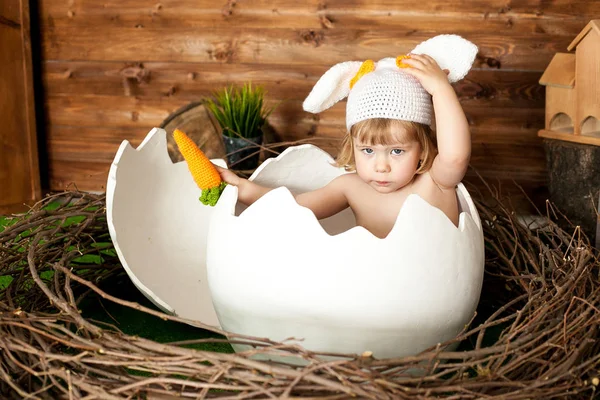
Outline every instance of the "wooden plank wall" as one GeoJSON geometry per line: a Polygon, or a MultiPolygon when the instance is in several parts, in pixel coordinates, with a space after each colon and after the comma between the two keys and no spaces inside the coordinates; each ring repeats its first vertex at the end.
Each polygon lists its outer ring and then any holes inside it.
{"type": "Polygon", "coordinates": [[[227,84],[248,81],[266,85],[270,102],[284,101],[269,120],[282,140],[312,137],[333,153],[344,131],[345,101],[318,116],[303,112],[301,103],[319,77],[332,65],[340,61],[374,59],[406,53],[423,40],[440,33],[456,33],[476,43],[480,50],[474,67],[465,80],[455,85],[471,126],[474,142],[472,164],[484,178],[505,182],[515,179],[532,196],[543,194],[546,184],[545,155],[537,132],[544,124],[544,89],[537,82],[555,52],[563,51],[589,20],[600,15],[600,2],[587,0],[459,0],[452,2],[437,0],[236,0],[38,0],[41,25],[44,93],[51,190],[60,190],[73,182],[82,190],[103,190],[109,165],[121,141],[126,138],[136,146],[151,128],[158,125],[173,111],[227,84]]]}

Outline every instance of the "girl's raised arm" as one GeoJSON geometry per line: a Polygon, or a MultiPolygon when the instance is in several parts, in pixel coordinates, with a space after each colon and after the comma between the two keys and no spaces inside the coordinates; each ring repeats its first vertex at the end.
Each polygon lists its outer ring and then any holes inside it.
{"type": "Polygon", "coordinates": [[[429,172],[433,180],[442,188],[453,189],[464,178],[469,164],[471,152],[471,136],[467,120],[453,88],[449,84],[433,95],[433,101],[436,125],[438,153],[429,172]]]}
{"type": "Polygon", "coordinates": [[[463,178],[468,167],[471,151],[471,136],[467,120],[453,88],[447,79],[446,72],[441,69],[433,58],[427,55],[411,55],[409,59],[402,61],[411,66],[404,70],[418,79],[423,87],[431,94],[432,98],[436,124],[438,153],[429,172],[432,178],[438,186],[447,189],[453,189],[463,178]]]}

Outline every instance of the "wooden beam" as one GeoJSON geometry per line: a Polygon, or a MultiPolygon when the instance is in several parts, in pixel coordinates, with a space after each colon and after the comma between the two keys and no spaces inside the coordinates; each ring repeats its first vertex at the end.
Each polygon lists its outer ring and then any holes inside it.
{"type": "MultiPolygon", "coordinates": [[[[138,28],[133,26],[116,27],[88,25],[84,28],[65,23],[59,26],[58,22],[46,23],[40,28],[48,34],[43,35],[42,56],[45,60],[69,60],[74,61],[97,60],[111,61],[134,60],[168,60],[172,62],[187,62],[248,64],[290,64],[291,60],[297,65],[332,64],[350,60],[379,59],[409,52],[417,45],[432,36],[431,32],[412,32],[413,26],[402,26],[386,30],[370,29],[322,29],[248,28],[237,26],[216,26],[199,33],[198,27],[186,27],[175,29],[158,26],[138,28]],[[99,37],[103,38],[103,46],[95,45],[99,37]],[[401,38],[394,47],[391,38],[401,38]],[[110,35],[105,34],[110,29],[110,35]]],[[[464,31],[453,31],[478,44],[479,53],[486,56],[475,60],[475,67],[499,67],[519,70],[539,71],[545,68],[558,48],[565,48],[570,40],[566,37],[547,35],[532,40],[531,34],[506,32],[503,36],[480,32],[465,28],[464,31]],[[532,42],[535,42],[536,52],[531,51],[532,42]]]]}
{"type": "Polygon", "coordinates": [[[2,123],[0,131],[0,206],[13,209],[14,204],[31,203],[41,197],[35,114],[31,45],[29,0],[21,0],[14,2],[0,2],[0,73],[0,119],[2,123]]]}
{"type": "MultiPolygon", "coordinates": [[[[141,100],[167,98],[171,101],[184,103],[196,101],[200,98],[209,96],[216,90],[223,88],[227,83],[238,84],[248,81],[264,86],[267,91],[266,99],[275,100],[304,100],[316,82],[331,66],[324,64],[307,65],[257,64],[229,64],[154,62],[134,63],[99,61],[53,61],[45,63],[43,79],[47,96],[68,95],[84,103],[89,96],[134,97],[141,100]]],[[[543,108],[545,99],[544,87],[538,84],[539,71],[512,71],[480,69],[470,71],[466,78],[453,85],[463,106],[474,105],[492,108],[504,107],[513,108],[518,107],[543,108]]]]}

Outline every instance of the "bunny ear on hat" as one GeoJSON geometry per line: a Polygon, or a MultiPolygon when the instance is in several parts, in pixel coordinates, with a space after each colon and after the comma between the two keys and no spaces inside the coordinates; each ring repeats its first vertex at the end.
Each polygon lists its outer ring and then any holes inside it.
{"type": "Polygon", "coordinates": [[[448,80],[452,83],[460,80],[464,78],[470,70],[478,51],[477,46],[469,41],[457,35],[439,35],[422,42],[410,52],[414,54],[425,54],[430,56],[437,62],[441,69],[446,69],[449,71],[448,80]]]}
{"type": "Polygon", "coordinates": [[[317,82],[308,96],[303,103],[304,110],[313,113],[318,113],[327,109],[346,97],[347,97],[350,91],[350,83],[353,78],[358,72],[363,63],[358,61],[349,61],[336,64],[327,71],[317,82]]]}

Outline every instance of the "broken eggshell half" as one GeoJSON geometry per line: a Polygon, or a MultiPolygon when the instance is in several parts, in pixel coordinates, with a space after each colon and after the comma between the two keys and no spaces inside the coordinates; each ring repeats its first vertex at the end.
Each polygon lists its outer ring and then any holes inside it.
{"type": "MultiPolygon", "coordinates": [[[[483,232],[478,214],[469,194],[461,183],[457,188],[460,209],[459,226],[455,226],[442,212],[414,193],[407,198],[389,235],[381,240],[357,224],[350,209],[319,222],[310,210],[297,204],[292,195],[321,187],[346,171],[334,166],[332,156],[312,145],[290,147],[277,157],[266,160],[250,178],[258,183],[275,188],[249,207],[237,203],[237,187],[227,186],[215,208],[204,206],[198,200],[200,192],[190,175],[184,162],[173,164],[167,156],[165,130],[153,129],[136,151],[124,141],[111,168],[107,190],[107,214],[111,236],[120,259],[133,282],[148,298],[165,311],[221,328],[230,332],[280,341],[293,337],[301,340],[300,345],[312,351],[360,354],[370,350],[376,358],[397,357],[415,353],[454,337],[472,319],[481,292],[484,264],[483,232]]],[[[237,351],[246,350],[245,346],[233,345],[237,351]]]]}

